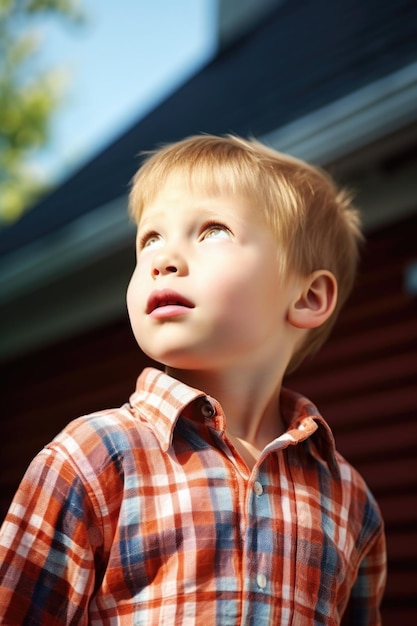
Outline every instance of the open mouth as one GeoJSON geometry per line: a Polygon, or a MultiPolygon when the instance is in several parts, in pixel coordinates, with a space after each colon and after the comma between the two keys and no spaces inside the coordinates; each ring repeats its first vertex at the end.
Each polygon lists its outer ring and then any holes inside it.
{"type": "Polygon", "coordinates": [[[175,292],[166,290],[159,291],[156,291],[152,293],[148,300],[146,311],[148,315],[159,309],[170,307],[177,309],[183,309],[185,308],[190,309],[194,308],[194,304],[186,298],[175,292]]]}

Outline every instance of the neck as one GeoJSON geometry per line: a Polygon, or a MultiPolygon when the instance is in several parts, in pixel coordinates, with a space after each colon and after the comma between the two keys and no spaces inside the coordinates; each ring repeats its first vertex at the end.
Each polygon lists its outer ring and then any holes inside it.
{"type": "Polygon", "coordinates": [[[229,436],[243,440],[253,447],[261,450],[271,441],[282,433],[286,429],[280,414],[279,403],[283,372],[277,371],[272,368],[265,368],[265,371],[244,367],[238,370],[217,372],[179,370],[167,368],[167,373],[188,385],[203,391],[217,400],[221,405],[226,416],[227,432],[229,436]]]}

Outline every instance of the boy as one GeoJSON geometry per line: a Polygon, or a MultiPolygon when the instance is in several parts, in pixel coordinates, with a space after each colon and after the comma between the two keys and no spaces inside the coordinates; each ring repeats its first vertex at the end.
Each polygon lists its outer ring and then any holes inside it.
{"type": "Polygon", "coordinates": [[[129,208],[138,225],[137,264],[128,289],[127,302],[133,332],[143,352],[164,365],[164,372],[149,368],[142,373],[128,405],[76,419],[34,459],[13,502],[1,533],[0,612],[4,624],[100,624],[237,625],[380,624],[379,608],[386,574],[383,526],[379,511],[363,480],[335,450],[331,431],[310,401],[282,387],[283,376],[323,342],[354,281],[360,235],[357,212],[323,172],[254,142],[232,137],[197,136],[166,147],[151,155],[134,178],[129,208]]]}

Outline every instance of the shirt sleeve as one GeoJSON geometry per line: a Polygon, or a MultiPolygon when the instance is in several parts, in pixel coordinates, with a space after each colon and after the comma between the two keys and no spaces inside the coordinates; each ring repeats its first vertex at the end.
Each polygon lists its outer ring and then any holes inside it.
{"type": "Polygon", "coordinates": [[[365,555],[360,563],[355,583],[351,591],[350,599],[342,620],[342,626],[380,626],[382,622],[381,620],[380,607],[385,588],[386,578],[386,555],[385,536],[382,526],[379,533],[375,538],[370,549],[365,555]]]}
{"type": "Polygon", "coordinates": [[[0,532],[0,615],[3,623],[9,625],[40,624],[44,626],[70,624],[88,624],[87,607],[96,585],[95,560],[102,544],[101,528],[85,486],[69,462],[54,449],[44,449],[31,463],[16,494],[0,532]]]}

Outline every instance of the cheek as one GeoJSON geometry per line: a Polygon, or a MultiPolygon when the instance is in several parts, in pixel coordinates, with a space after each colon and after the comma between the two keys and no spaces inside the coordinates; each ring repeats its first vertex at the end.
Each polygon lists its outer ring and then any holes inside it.
{"type": "Polygon", "coordinates": [[[128,287],[126,297],[127,309],[128,315],[132,329],[136,336],[137,316],[136,314],[137,308],[135,301],[135,296],[134,289],[132,285],[132,280],[131,280],[128,287]]]}
{"type": "Polygon", "coordinates": [[[127,288],[126,300],[129,317],[134,319],[138,312],[141,306],[141,293],[140,286],[142,282],[139,277],[139,273],[137,269],[135,269],[127,288]]]}
{"type": "MultiPolygon", "coordinates": [[[[242,266],[233,268],[232,272],[230,266],[222,265],[219,269],[217,275],[211,277],[211,288],[207,296],[212,299],[211,305],[218,309],[220,314],[225,316],[225,318],[239,319],[243,320],[248,317],[257,305],[257,294],[254,293],[253,284],[253,277],[246,272],[242,266]]],[[[202,287],[204,291],[204,281],[202,281],[202,287]]]]}
{"type": "Polygon", "coordinates": [[[282,287],[278,278],[271,267],[257,266],[247,266],[241,265],[238,271],[230,272],[221,271],[213,285],[214,297],[223,311],[230,318],[235,319],[237,324],[240,320],[246,324],[253,325],[262,321],[267,325],[272,317],[275,321],[283,304],[282,287]]]}
{"type": "Polygon", "coordinates": [[[133,276],[130,280],[127,288],[126,297],[127,308],[130,316],[132,311],[134,294],[133,280],[133,276]]]}

